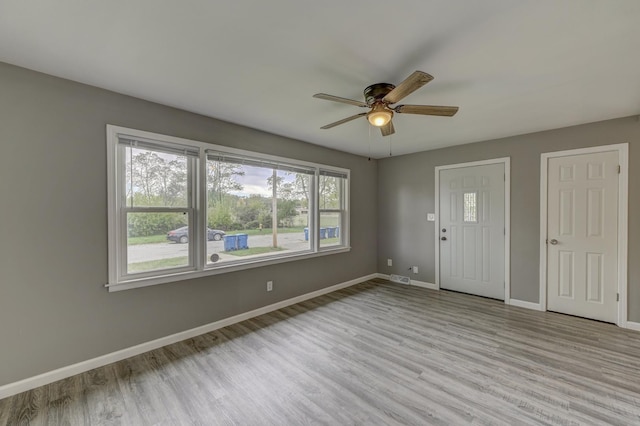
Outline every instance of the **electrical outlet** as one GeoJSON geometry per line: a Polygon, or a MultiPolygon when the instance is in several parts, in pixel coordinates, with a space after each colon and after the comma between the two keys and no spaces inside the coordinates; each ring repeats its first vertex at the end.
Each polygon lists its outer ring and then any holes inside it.
{"type": "Polygon", "coordinates": [[[267,292],[269,292],[273,290],[273,281],[267,281],[266,286],[267,292]]]}
{"type": "Polygon", "coordinates": [[[393,266],[393,264],[392,259],[387,259],[387,266],[393,266]]]}
{"type": "Polygon", "coordinates": [[[418,266],[413,266],[412,268],[412,272],[415,274],[418,274],[418,266]]]}

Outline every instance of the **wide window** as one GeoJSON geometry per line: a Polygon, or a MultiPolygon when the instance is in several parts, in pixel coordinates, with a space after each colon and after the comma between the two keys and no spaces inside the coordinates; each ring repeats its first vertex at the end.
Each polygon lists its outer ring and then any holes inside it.
{"type": "Polygon", "coordinates": [[[348,250],[348,192],[349,170],[272,156],[112,126],[108,126],[109,174],[109,237],[110,269],[109,290],[117,290],[179,280],[348,250]]]}

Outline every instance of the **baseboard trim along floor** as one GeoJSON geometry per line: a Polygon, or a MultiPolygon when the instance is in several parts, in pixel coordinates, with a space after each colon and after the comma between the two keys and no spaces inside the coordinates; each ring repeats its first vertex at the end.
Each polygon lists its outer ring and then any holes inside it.
{"type": "Polygon", "coordinates": [[[361,277],[292,298],[227,318],[218,321],[127,348],[64,367],[16,382],[0,386],[0,400],[17,394],[103,366],[137,355],[210,332],[234,324],[286,307],[379,277],[380,274],[375,273],[367,276],[361,277]]]}
{"type": "Polygon", "coordinates": [[[627,321],[626,324],[626,328],[637,331],[640,331],[640,323],[636,322],[627,321]]]}

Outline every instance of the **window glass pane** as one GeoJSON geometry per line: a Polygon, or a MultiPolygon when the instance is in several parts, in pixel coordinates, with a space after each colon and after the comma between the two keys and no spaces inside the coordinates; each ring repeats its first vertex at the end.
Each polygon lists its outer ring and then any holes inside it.
{"type": "Polygon", "coordinates": [[[342,209],[342,181],[345,179],[338,177],[321,175],[319,178],[319,210],[328,209],[342,209]]]}
{"type": "Polygon", "coordinates": [[[128,207],[188,207],[188,195],[187,156],[177,154],[160,152],[153,150],[143,149],[127,146],[121,146],[125,151],[125,183],[126,203],[128,207]]]}
{"type": "Polygon", "coordinates": [[[468,192],[464,194],[463,203],[464,209],[463,214],[463,218],[464,222],[477,222],[477,192],[468,192]]]}
{"type": "Polygon", "coordinates": [[[325,246],[340,245],[342,240],[341,236],[340,227],[342,214],[337,212],[320,212],[320,246],[324,247],[325,246]]]}
{"type": "Polygon", "coordinates": [[[137,213],[128,212],[127,217],[127,273],[132,274],[172,268],[176,268],[189,266],[189,232],[188,213],[137,213]]]}
{"type": "Polygon", "coordinates": [[[211,159],[207,160],[207,222],[209,229],[216,233],[224,233],[224,238],[219,241],[211,239],[207,243],[207,263],[212,264],[222,264],[230,262],[310,250],[308,234],[308,212],[311,178],[309,174],[244,164],[233,163],[211,159]],[[278,226],[274,229],[274,216],[278,226]],[[274,198],[274,180],[276,184],[274,198]]]}

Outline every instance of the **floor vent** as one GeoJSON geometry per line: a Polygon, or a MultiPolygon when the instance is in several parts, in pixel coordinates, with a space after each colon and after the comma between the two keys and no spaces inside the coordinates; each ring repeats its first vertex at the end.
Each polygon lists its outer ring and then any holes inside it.
{"type": "Polygon", "coordinates": [[[390,281],[403,284],[410,284],[410,278],[405,276],[395,275],[397,274],[393,274],[391,275],[390,276],[390,281]]]}

